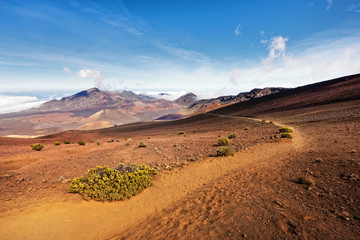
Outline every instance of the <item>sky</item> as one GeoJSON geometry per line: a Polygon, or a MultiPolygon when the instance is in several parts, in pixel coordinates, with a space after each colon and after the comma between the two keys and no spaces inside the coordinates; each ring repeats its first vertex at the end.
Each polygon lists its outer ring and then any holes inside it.
{"type": "Polygon", "coordinates": [[[0,5],[0,106],[0,113],[16,110],[30,106],[35,106],[51,98],[64,96],[93,87],[108,90],[129,90],[139,93],[167,92],[175,95],[186,92],[193,92],[201,97],[213,97],[221,95],[235,94],[255,88],[270,87],[294,87],[360,72],[360,0],[262,0],[191,0],[119,0],[115,1],[43,0],[1,0],[0,5]]]}

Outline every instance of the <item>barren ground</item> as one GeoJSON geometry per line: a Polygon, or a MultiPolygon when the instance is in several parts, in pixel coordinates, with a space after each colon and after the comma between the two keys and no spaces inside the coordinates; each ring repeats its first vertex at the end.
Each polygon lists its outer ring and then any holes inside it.
{"type": "Polygon", "coordinates": [[[256,118],[272,121],[277,124],[262,124],[259,120],[225,115],[203,114],[192,120],[140,126],[130,125],[123,128],[84,133],[68,132],[36,140],[44,144],[45,148],[39,152],[32,151],[29,145],[36,139],[0,139],[0,192],[0,239],[7,239],[304,239],[358,239],[360,232],[360,144],[360,101],[345,101],[338,103],[333,103],[259,115],[256,118]],[[83,200],[80,195],[67,193],[71,178],[86,174],[87,169],[100,165],[115,167],[119,162],[148,164],[159,169],[160,173],[153,185],[142,193],[122,202],[103,203],[83,200]],[[237,133],[232,145],[237,151],[234,157],[214,157],[218,136],[226,136],[231,133],[237,133]],[[79,140],[100,140],[102,145],[91,143],[84,146],[74,144],[54,146],[54,141],[68,139],[75,142],[79,140]],[[279,139],[278,125],[290,125],[294,130],[294,139],[279,139]],[[312,186],[296,183],[297,179],[303,176],[311,180],[312,186]],[[147,142],[148,147],[139,149],[136,145],[141,141],[147,142]],[[108,139],[119,138],[119,142],[107,143],[108,139]],[[130,146],[126,146],[125,138],[132,138],[130,146]],[[177,134],[185,130],[186,136],[177,134]]]}

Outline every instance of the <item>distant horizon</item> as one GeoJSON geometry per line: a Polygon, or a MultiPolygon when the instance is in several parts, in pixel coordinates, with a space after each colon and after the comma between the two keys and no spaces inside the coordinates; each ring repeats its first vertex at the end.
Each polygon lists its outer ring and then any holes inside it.
{"type": "MultiPolygon", "coordinates": [[[[262,88],[254,88],[247,90],[240,91],[236,93],[222,94],[216,95],[214,94],[210,95],[200,94],[195,92],[185,91],[158,91],[154,90],[145,92],[141,91],[135,91],[128,89],[102,89],[94,86],[87,89],[77,90],[67,91],[69,90],[55,91],[21,91],[7,92],[0,90],[0,114],[11,113],[28,109],[40,106],[41,104],[55,99],[59,100],[64,97],[68,97],[80,92],[88,90],[93,88],[97,88],[102,91],[120,91],[129,91],[139,95],[141,94],[159,99],[163,99],[172,101],[179,97],[189,93],[192,93],[196,95],[198,99],[206,99],[215,98],[223,96],[236,95],[243,92],[249,92],[255,89],[264,89],[262,88]],[[161,93],[168,94],[167,96],[160,96],[161,93]]],[[[351,76],[360,74],[360,73],[336,77],[331,79],[327,79],[317,82],[311,84],[327,81],[339,78],[351,76]]],[[[284,87],[278,86],[269,86],[264,88],[282,88],[284,87]]],[[[306,84],[293,87],[294,88],[301,87],[310,84],[306,84]]]]}

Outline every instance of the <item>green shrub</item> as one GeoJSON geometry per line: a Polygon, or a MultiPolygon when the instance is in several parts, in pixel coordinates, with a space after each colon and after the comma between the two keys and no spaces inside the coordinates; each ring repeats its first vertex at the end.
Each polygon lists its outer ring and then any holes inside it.
{"type": "Polygon", "coordinates": [[[96,144],[99,145],[102,143],[99,141],[97,141],[96,144]]]}
{"type": "Polygon", "coordinates": [[[234,154],[234,150],[232,148],[228,147],[224,146],[226,147],[221,147],[217,149],[216,156],[231,156],[229,155],[233,156],[234,154]]]}
{"type": "Polygon", "coordinates": [[[41,151],[44,147],[44,145],[40,144],[33,144],[29,145],[32,147],[32,150],[39,151],[41,151]]]}
{"type": "Polygon", "coordinates": [[[61,144],[60,141],[56,141],[55,143],[54,141],[54,145],[57,146],[61,144]]]}
{"type": "Polygon", "coordinates": [[[93,143],[95,141],[91,140],[90,139],[90,143],[93,143]]]}
{"type": "Polygon", "coordinates": [[[181,131],[177,134],[180,135],[185,135],[185,132],[183,131],[181,131]]]}
{"type": "Polygon", "coordinates": [[[268,121],[264,120],[262,120],[261,123],[264,124],[268,124],[268,121]]]}
{"type": "Polygon", "coordinates": [[[78,144],[82,146],[83,146],[87,143],[84,141],[78,141],[78,144]]]}
{"type": "Polygon", "coordinates": [[[227,137],[230,139],[236,138],[237,135],[234,133],[231,134],[227,137]]]}
{"type": "Polygon", "coordinates": [[[140,148],[146,148],[147,146],[147,144],[141,141],[138,146],[140,148]]]}
{"type": "Polygon", "coordinates": [[[249,130],[250,128],[249,127],[245,127],[244,130],[249,130]]]}
{"type": "Polygon", "coordinates": [[[280,137],[281,135],[281,138],[287,138],[292,139],[292,135],[290,133],[284,132],[286,133],[281,133],[280,137]]]}
{"type": "Polygon", "coordinates": [[[282,127],[279,129],[280,133],[290,133],[294,131],[289,127],[282,127]]]}
{"type": "Polygon", "coordinates": [[[226,146],[230,144],[231,144],[231,140],[227,138],[221,137],[223,138],[219,138],[218,141],[218,145],[221,146],[226,146]]]}
{"type": "Polygon", "coordinates": [[[125,168],[124,164],[120,164],[117,168],[113,169],[103,166],[98,166],[92,169],[88,170],[88,173],[86,177],[77,177],[73,179],[68,190],[71,193],[79,193],[87,200],[93,199],[99,201],[116,201],[123,200],[139,193],[147,187],[152,185],[153,179],[157,174],[156,170],[144,165],[131,164],[125,168]]]}
{"type": "Polygon", "coordinates": [[[66,140],[65,139],[64,144],[70,144],[72,142],[70,140],[66,140]]]}
{"type": "Polygon", "coordinates": [[[126,142],[126,144],[124,145],[129,146],[130,144],[130,142],[126,142]]]}

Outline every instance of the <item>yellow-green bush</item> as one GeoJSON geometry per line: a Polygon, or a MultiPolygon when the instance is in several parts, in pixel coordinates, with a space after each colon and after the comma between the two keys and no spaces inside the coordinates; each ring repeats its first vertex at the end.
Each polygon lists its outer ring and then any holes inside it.
{"type": "Polygon", "coordinates": [[[281,133],[280,137],[283,138],[287,138],[292,139],[292,135],[290,133],[284,132],[286,133],[281,133]]]}
{"type": "Polygon", "coordinates": [[[234,154],[234,150],[232,148],[228,147],[224,146],[226,147],[221,147],[217,149],[217,150],[216,156],[231,156],[229,155],[233,156],[234,154]]]}
{"type": "Polygon", "coordinates": [[[70,144],[72,142],[70,140],[66,140],[65,139],[64,144],[70,144]]]}
{"type": "Polygon", "coordinates": [[[84,141],[78,141],[78,144],[82,146],[83,146],[87,143],[84,141]]]}
{"type": "Polygon", "coordinates": [[[234,133],[231,134],[227,137],[230,139],[236,138],[236,134],[234,133]]]}
{"type": "Polygon", "coordinates": [[[146,148],[147,146],[147,144],[141,141],[138,146],[140,148],[146,148]]]}
{"type": "Polygon", "coordinates": [[[219,138],[218,141],[218,145],[221,146],[226,146],[230,144],[231,144],[231,140],[227,138],[221,137],[223,138],[219,138]]]}
{"type": "Polygon", "coordinates": [[[180,135],[185,135],[185,132],[183,131],[181,131],[177,134],[180,135]]]}
{"type": "Polygon", "coordinates": [[[54,144],[56,146],[60,145],[61,144],[60,141],[55,141],[54,144]]]}
{"type": "Polygon", "coordinates": [[[88,170],[88,173],[86,177],[77,177],[73,179],[68,191],[71,193],[79,193],[87,200],[93,199],[99,201],[116,201],[123,200],[139,193],[152,184],[154,178],[157,174],[156,170],[144,165],[131,164],[125,167],[122,163],[117,168],[113,169],[103,166],[98,166],[92,169],[88,170]]]}
{"type": "Polygon", "coordinates": [[[286,126],[282,127],[279,129],[280,133],[290,133],[294,131],[289,127],[284,127],[286,126]]]}
{"type": "Polygon", "coordinates": [[[33,144],[29,145],[32,147],[32,150],[39,151],[41,151],[44,147],[44,145],[40,144],[33,144]]]}

